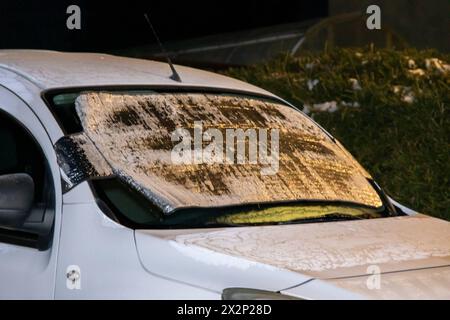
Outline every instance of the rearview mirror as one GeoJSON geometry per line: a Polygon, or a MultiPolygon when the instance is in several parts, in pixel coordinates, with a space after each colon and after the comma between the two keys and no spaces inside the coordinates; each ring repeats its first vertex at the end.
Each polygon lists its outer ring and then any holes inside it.
{"type": "Polygon", "coordinates": [[[16,174],[0,175],[0,226],[7,226],[16,227],[23,224],[29,214],[33,204],[34,192],[34,183],[32,178],[27,174],[20,173],[16,174]]]}

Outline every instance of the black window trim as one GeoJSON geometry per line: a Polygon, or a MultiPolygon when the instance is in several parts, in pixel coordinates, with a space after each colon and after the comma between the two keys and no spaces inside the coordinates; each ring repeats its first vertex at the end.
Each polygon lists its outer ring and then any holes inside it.
{"type": "MultiPolygon", "coordinates": [[[[189,85],[184,86],[168,85],[142,85],[135,84],[131,85],[111,85],[85,86],[65,87],[48,89],[41,92],[41,97],[54,117],[58,124],[64,135],[74,134],[65,129],[59,118],[55,113],[53,105],[53,98],[58,95],[62,94],[77,93],[92,91],[121,92],[119,91],[143,91],[150,90],[159,93],[205,93],[228,94],[243,95],[256,98],[264,99],[281,104],[287,107],[295,110],[306,116],[303,112],[292,104],[278,97],[261,93],[251,91],[217,87],[209,87],[189,85]]],[[[317,126],[335,143],[335,138],[328,133],[323,127],[312,119],[308,118],[317,126]]]]}
{"type": "MultiPolygon", "coordinates": [[[[114,176],[109,176],[111,177],[90,179],[87,182],[95,199],[97,206],[104,214],[117,223],[134,230],[139,229],[186,229],[205,228],[205,226],[175,225],[167,225],[163,224],[157,225],[151,225],[141,224],[133,221],[117,208],[108,198],[97,182],[101,180],[116,180],[121,183],[119,178],[114,176]]],[[[201,212],[213,211],[222,212],[229,210],[242,210],[259,209],[286,205],[313,204],[328,203],[325,201],[301,200],[299,201],[282,201],[266,203],[249,203],[238,205],[230,205],[218,207],[202,207],[194,206],[177,209],[174,213],[181,211],[192,212],[192,211],[201,212]]],[[[386,218],[396,216],[401,216],[406,215],[401,211],[397,210],[388,197],[373,179],[367,179],[370,185],[375,189],[383,204],[378,210],[382,217],[378,218],[386,218]]],[[[369,206],[347,201],[333,201],[334,204],[344,205],[352,207],[365,207],[372,210],[374,208],[369,206]]],[[[223,226],[208,226],[208,228],[219,228],[223,226]]],[[[141,196],[130,187],[130,192],[135,192],[137,196],[141,196]]],[[[142,196],[142,201],[150,202],[142,196]]],[[[260,226],[265,224],[255,224],[255,226],[260,226]]],[[[162,211],[159,212],[164,215],[162,211]]]]}

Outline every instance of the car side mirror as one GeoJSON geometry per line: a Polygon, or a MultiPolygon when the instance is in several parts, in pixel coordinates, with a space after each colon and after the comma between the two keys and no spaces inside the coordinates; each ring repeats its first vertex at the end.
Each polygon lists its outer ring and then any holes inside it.
{"type": "Polygon", "coordinates": [[[18,173],[16,174],[0,175],[0,225],[3,226],[16,227],[22,225],[30,213],[33,204],[34,194],[34,183],[32,178],[28,174],[22,173],[18,173]]]}

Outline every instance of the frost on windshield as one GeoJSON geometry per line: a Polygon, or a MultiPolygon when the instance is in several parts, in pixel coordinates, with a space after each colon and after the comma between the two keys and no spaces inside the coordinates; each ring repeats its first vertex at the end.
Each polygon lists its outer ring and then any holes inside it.
{"type": "Polygon", "coordinates": [[[113,174],[111,168],[92,143],[88,137],[84,134],[77,134],[79,135],[67,136],[62,138],[56,143],[55,148],[60,166],[65,177],[65,180],[68,185],[65,187],[68,189],[92,177],[105,177],[113,174]]]}
{"type": "MultiPolygon", "coordinates": [[[[76,101],[76,109],[84,130],[82,137],[73,136],[64,138],[71,148],[60,151],[58,157],[63,170],[74,185],[88,174],[92,177],[113,174],[141,193],[167,213],[179,208],[194,207],[215,207],[241,204],[304,200],[323,201],[346,201],[379,208],[382,204],[378,195],[367,180],[368,176],[352,157],[306,117],[294,109],[261,99],[230,95],[215,94],[159,93],[116,93],[98,92],[81,94],[76,101]],[[276,174],[267,175],[261,174],[264,164],[247,161],[242,163],[196,162],[180,164],[173,162],[172,152],[177,142],[171,140],[173,132],[178,129],[184,129],[195,134],[195,126],[200,122],[205,130],[214,129],[224,133],[228,129],[278,130],[279,134],[279,149],[276,174]],[[73,154],[81,149],[83,153],[82,161],[73,154]],[[67,169],[77,167],[72,164],[79,161],[82,169],[67,169]]],[[[214,142],[202,140],[202,148],[214,142]]],[[[267,146],[271,144],[270,137],[267,146]]]]}

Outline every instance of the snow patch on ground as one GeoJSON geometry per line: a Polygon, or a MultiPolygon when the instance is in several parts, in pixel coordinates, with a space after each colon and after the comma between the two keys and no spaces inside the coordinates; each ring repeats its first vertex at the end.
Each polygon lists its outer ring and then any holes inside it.
{"type": "Polygon", "coordinates": [[[392,87],[392,91],[396,94],[399,95],[402,101],[409,104],[413,103],[415,100],[415,95],[411,88],[411,87],[396,85],[392,87]]]}
{"type": "Polygon", "coordinates": [[[352,89],[356,91],[361,90],[362,88],[358,80],[354,78],[350,78],[349,81],[352,86],[352,89]]]}
{"type": "Polygon", "coordinates": [[[449,64],[445,64],[442,60],[435,58],[431,58],[425,60],[426,69],[432,71],[437,71],[444,74],[450,72],[450,66],[449,64]]]}
{"type": "Polygon", "coordinates": [[[309,114],[315,112],[328,112],[332,113],[337,111],[338,110],[338,106],[336,101],[328,101],[330,102],[326,102],[315,104],[310,105],[306,103],[303,107],[303,112],[307,114],[309,114]]]}
{"type": "Polygon", "coordinates": [[[312,91],[315,86],[319,83],[319,80],[317,79],[312,79],[314,80],[308,79],[307,82],[307,86],[309,91],[312,91]]]}

